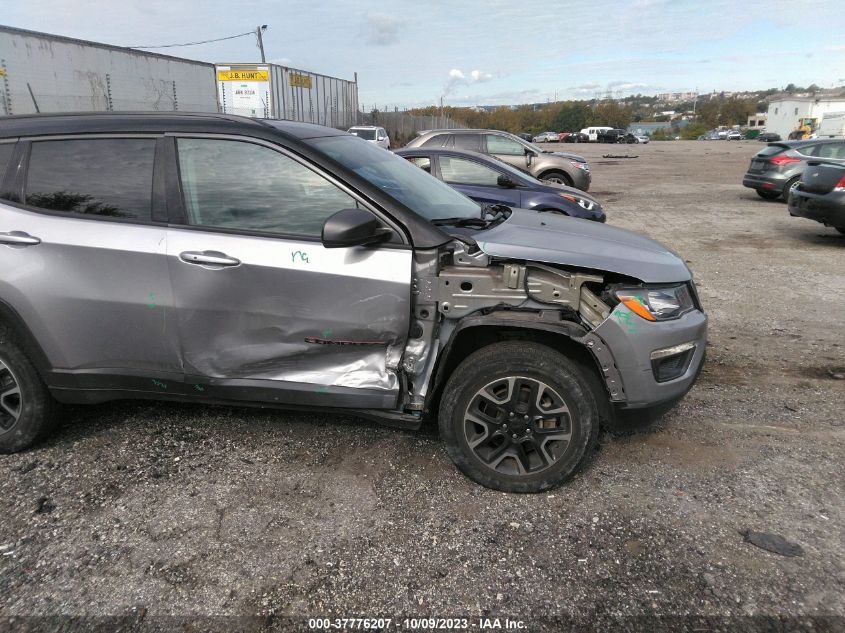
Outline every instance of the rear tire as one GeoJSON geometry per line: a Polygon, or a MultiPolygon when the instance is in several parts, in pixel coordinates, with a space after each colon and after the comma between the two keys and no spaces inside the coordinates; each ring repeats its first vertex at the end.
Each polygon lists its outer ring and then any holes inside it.
{"type": "Polygon", "coordinates": [[[491,344],[471,354],[456,368],[445,387],[439,410],[439,429],[449,455],[460,471],[474,481],[486,487],[504,492],[535,493],[551,489],[572,477],[585,462],[595,447],[600,424],[598,398],[586,374],[589,370],[546,345],[523,341],[491,344]]]}
{"type": "Polygon", "coordinates": [[[780,197],[782,192],[776,191],[757,189],[756,191],[759,196],[764,199],[769,200],[774,200],[780,197]]]}
{"type": "Polygon", "coordinates": [[[788,201],[789,195],[792,189],[798,185],[801,176],[795,176],[786,182],[783,188],[782,192],[782,196],[785,201],[788,201]]]}
{"type": "Polygon", "coordinates": [[[540,179],[545,182],[556,184],[560,184],[571,187],[573,186],[573,180],[568,174],[558,171],[550,171],[543,174],[540,179]]]}
{"type": "Polygon", "coordinates": [[[59,405],[52,397],[31,361],[11,338],[7,329],[0,329],[0,453],[12,453],[25,449],[50,433],[54,428],[58,419],[59,405]]]}

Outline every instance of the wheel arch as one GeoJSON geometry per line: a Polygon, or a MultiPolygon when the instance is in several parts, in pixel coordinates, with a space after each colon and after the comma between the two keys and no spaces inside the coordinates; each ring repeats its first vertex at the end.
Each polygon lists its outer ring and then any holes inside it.
{"type": "Polygon", "coordinates": [[[31,361],[42,379],[46,382],[51,368],[48,357],[26,324],[24,320],[10,304],[0,299],[0,339],[11,335],[18,345],[31,361]]]}
{"type": "Polygon", "coordinates": [[[540,172],[536,177],[542,181],[545,177],[551,174],[559,174],[564,177],[567,181],[567,186],[573,186],[574,182],[573,176],[562,168],[552,167],[553,168],[548,168],[540,172]]]}
{"type": "Polygon", "coordinates": [[[595,358],[582,343],[576,340],[589,332],[584,327],[576,323],[559,319],[561,314],[555,311],[537,313],[511,312],[466,317],[460,321],[448,340],[439,358],[425,406],[427,412],[436,411],[445,385],[449,377],[465,357],[483,347],[502,341],[525,340],[543,344],[575,361],[586,369],[585,375],[597,393],[603,395],[597,403],[602,418],[609,420],[613,415],[607,388],[602,378],[595,358]]]}

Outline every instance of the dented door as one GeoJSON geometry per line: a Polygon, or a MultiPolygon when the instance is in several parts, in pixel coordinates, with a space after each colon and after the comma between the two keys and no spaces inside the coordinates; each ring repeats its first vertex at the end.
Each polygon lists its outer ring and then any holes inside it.
{"type": "Polygon", "coordinates": [[[168,229],[168,266],[173,285],[183,367],[188,380],[197,379],[199,389],[219,387],[265,389],[260,398],[282,403],[375,408],[394,408],[399,390],[397,370],[409,327],[412,252],[408,246],[390,245],[326,249],[318,239],[325,218],[337,211],[360,203],[337,183],[303,163],[269,148],[244,142],[207,139],[178,139],[180,169],[186,210],[185,227],[168,229]]]}

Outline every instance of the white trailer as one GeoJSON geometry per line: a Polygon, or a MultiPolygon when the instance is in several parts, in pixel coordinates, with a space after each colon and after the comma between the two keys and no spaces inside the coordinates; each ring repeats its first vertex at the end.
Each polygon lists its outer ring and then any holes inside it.
{"type": "Polygon", "coordinates": [[[845,110],[838,112],[827,112],[823,114],[821,122],[816,131],[817,138],[841,138],[845,137],[845,110]]]}
{"type": "Polygon", "coordinates": [[[25,114],[37,112],[107,111],[173,111],[218,112],[213,64],[200,62],[127,48],[8,27],[0,25],[0,115],[25,114]]]}
{"type": "Polygon", "coordinates": [[[358,123],[358,95],[357,76],[351,81],[273,64],[232,64],[216,65],[217,93],[222,112],[260,118],[273,118],[314,123],[331,127],[346,129],[358,123]]]}

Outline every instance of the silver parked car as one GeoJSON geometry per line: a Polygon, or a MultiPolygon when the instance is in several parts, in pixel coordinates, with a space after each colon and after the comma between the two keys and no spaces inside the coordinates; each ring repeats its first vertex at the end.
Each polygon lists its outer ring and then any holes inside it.
{"type": "Polygon", "coordinates": [[[556,132],[544,132],[532,138],[533,143],[559,142],[559,134],[556,132]]]}
{"type": "Polygon", "coordinates": [[[492,155],[546,182],[561,184],[587,191],[590,185],[591,177],[589,166],[585,158],[572,153],[556,151],[547,151],[510,133],[493,130],[456,130],[431,130],[423,133],[409,143],[406,148],[427,147],[468,150],[492,155]]]}
{"type": "Polygon", "coordinates": [[[383,127],[369,126],[355,126],[348,129],[347,132],[377,145],[385,149],[390,149],[390,139],[388,134],[383,127]]]}
{"type": "Polygon", "coordinates": [[[695,382],[704,359],[707,322],[685,261],[658,243],[631,232],[594,222],[500,205],[481,206],[400,157],[352,135],[316,125],[211,114],[158,114],[9,115],[0,121],[0,451],[20,451],[44,436],[61,417],[60,403],[92,403],[127,398],[239,403],[351,413],[410,430],[436,418],[450,458],[472,480],[501,491],[543,491],[571,477],[595,446],[600,422],[621,411],[648,408],[680,399],[695,382]]]}

